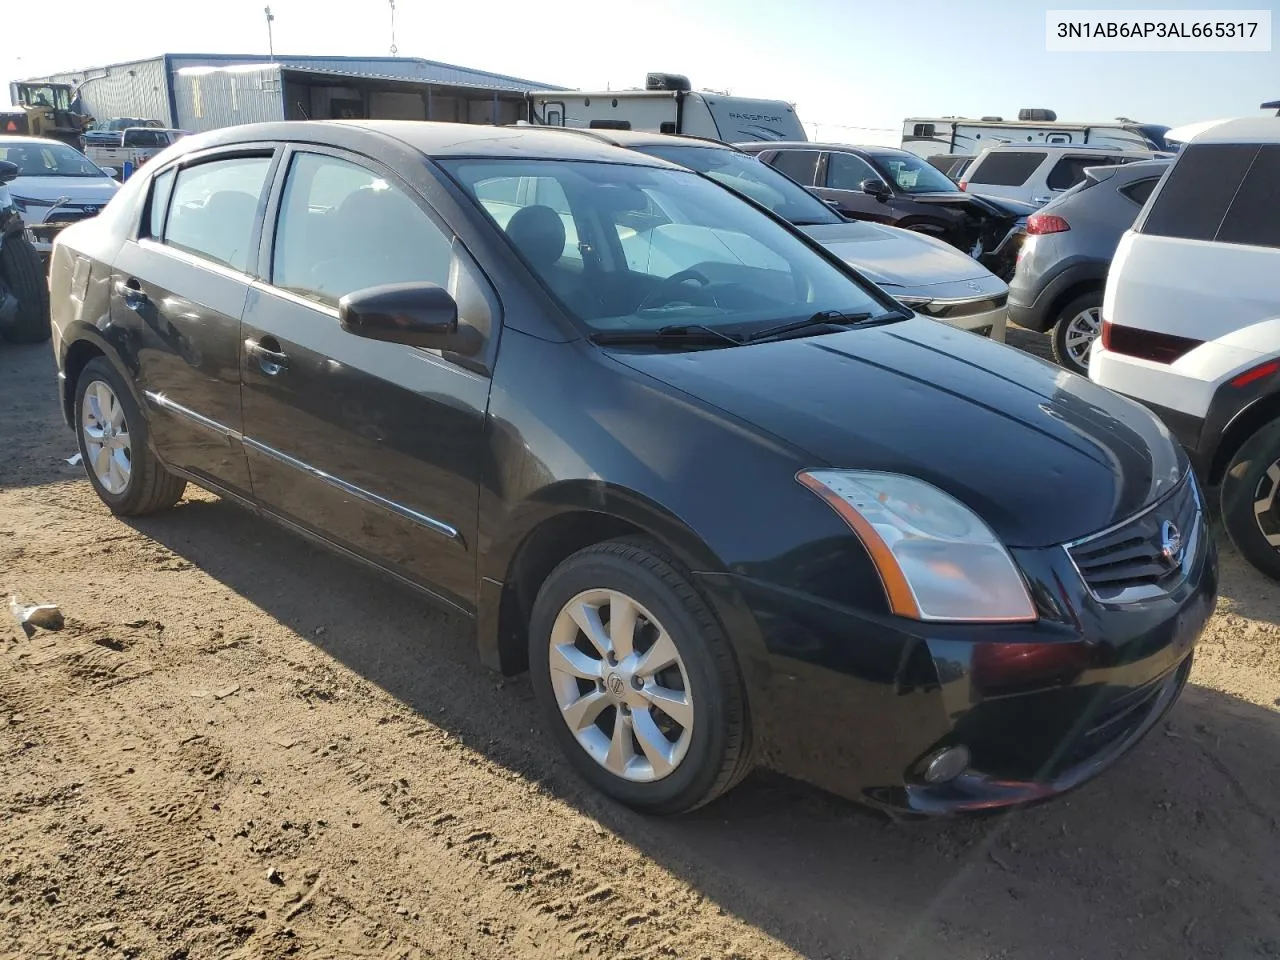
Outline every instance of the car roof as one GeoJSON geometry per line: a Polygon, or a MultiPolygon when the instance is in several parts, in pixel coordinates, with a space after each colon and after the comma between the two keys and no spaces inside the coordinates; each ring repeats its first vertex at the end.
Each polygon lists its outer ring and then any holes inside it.
{"type": "Polygon", "coordinates": [[[749,151],[760,151],[777,148],[843,152],[848,151],[882,154],[907,154],[916,156],[908,151],[886,146],[845,144],[825,142],[803,141],[755,141],[746,143],[736,143],[732,146],[749,151]]]}
{"type": "Polygon", "coordinates": [[[1197,144],[1212,143],[1280,143],[1280,117],[1249,117],[1222,121],[1207,127],[1192,138],[1191,143],[1197,144]]]}
{"type": "Polygon", "coordinates": [[[186,136],[175,145],[184,153],[211,147],[258,141],[297,141],[341,146],[351,141],[353,131],[393,139],[432,158],[467,157],[510,157],[618,162],[676,168],[664,161],[617,147],[593,137],[567,137],[555,130],[533,126],[506,126],[399,120],[325,120],[258,123],[225,128],[186,136]]]}
{"type": "Polygon", "coordinates": [[[1148,148],[1130,148],[1099,144],[1043,143],[1000,143],[984,148],[984,152],[1017,151],[1034,150],[1043,151],[1082,152],[1101,152],[1109,154],[1140,154],[1147,155],[1158,152],[1148,148]]]}
{"type": "Polygon", "coordinates": [[[646,146],[689,146],[713,149],[737,150],[733,145],[715,139],[682,135],[673,135],[641,131],[597,128],[546,127],[541,129],[551,130],[592,137],[603,142],[630,149],[646,146]]]}
{"type": "Polygon", "coordinates": [[[18,144],[29,146],[43,146],[52,144],[67,145],[61,141],[51,138],[36,137],[4,134],[0,134],[0,146],[6,146],[18,144]]]}

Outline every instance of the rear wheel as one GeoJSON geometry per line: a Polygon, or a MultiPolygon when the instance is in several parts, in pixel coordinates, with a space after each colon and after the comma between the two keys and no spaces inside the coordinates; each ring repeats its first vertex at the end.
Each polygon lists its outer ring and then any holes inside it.
{"type": "Polygon", "coordinates": [[[1071,302],[1060,312],[1053,328],[1051,340],[1053,357],[1058,364],[1075,373],[1087,376],[1090,350],[1101,330],[1102,291],[1095,291],[1077,298],[1071,302]]]}
{"type": "Polygon", "coordinates": [[[78,444],[87,475],[100,499],[117,515],[135,516],[167,509],[179,501],[187,482],[169,473],[149,450],[146,422],[120,376],[105,358],[99,357],[86,364],[77,383],[76,404],[78,444]]]}
{"type": "Polygon", "coordinates": [[[1220,489],[1220,503],[1224,525],[1233,544],[1250,563],[1269,577],[1280,580],[1280,420],[1272,422],[1250,437],[1235,454],[1227,468],[1220,489]]]}
{"type": "Polygon", "coordinates": [[[10,325],[0,329],[4,339],[14,343],[37,343],[48,339],[50,335],[50,321],[48,291],[42,262],[37,251],[21,232],[5,237],[0,248],[0,272],[18,303],[17,313],[10,325]]]}
{"type": "Polygon", "coordinates": [[[730,646],[713,615],[680,568],[653,543],[626,540],[603,543],[581,550],[557,566],[539,591],[530,623],[530,665],[534,687],[552,735],[581,775],[597,789],[630,806],[652,813],[675,814],[706,804],[734,786],[751,768],[751,737],[742,680],[730,646]]]}

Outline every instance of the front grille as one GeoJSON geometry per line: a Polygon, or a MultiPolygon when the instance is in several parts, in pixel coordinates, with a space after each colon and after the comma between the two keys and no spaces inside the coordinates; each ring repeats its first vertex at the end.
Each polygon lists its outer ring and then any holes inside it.
{"type": "Polygon", "coordinates": [[[1202,537],[1206,535],[1199,492],[1193,475],[1189,471],[1173,492],[1157,504],[1118,526],[1067,546],[1067,552],[1094,597],[1100,601],[1118,603],[1135,602],[1167,594],[1185,577],[1186,568],[1202,537]],[[1166,537],[1171,532],[1167,524],[1171,524],[1180,539],[1181,549],[1170,558],[1166,553],[1166,537]]]}

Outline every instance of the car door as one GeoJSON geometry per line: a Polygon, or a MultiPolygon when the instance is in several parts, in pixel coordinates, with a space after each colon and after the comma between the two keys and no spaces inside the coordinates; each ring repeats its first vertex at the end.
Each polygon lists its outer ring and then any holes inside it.
{"type": "Polygon", "coordinates": [[[898,217],[891,204],[863,191],[861,187],[866,180],[873,180],[888,185],[882,176],[864,159],[854,154],[834,151],[826,154],[825,171],[822,188],[816,191],[824,200],[831,200],[842,213],[856,219],[888,223],[894,222],[898,217]]]}
{"type": "Polygon", "coordinates": [[[112,325],[129,332],[125,338],[147,408],[152,441],[162,459],[206,484],[247,498],[252,488],[241,443],[240,322],[256,262],[264,205],[277,150],[267,144],[190,156],[160,172],[149,184],[150,195],[135,238],[126,241],[116,256],[111,277],[110,308],[112,325]]]}
{"type": "Polygon", "coordinates": [[[460,243],[413,188],[373,160],[317,147],[291,148],[283,164],[267,221],[275,224],[273,241],[263,247],[262,281],[254,285],[245,311],[241,355],[246,445],[255,496],[268,511],[419,584],[466,609],[474,603],[476,588],[475,546],[484,425],[490,385],[486,356],[492,356],[498,313],[496,297],[460,243]],[[487,346],[476,359],[357,337],[340,327],[338,301],[343,295],[382,284],[423,280],[447,287],[459,303],[459,323],[476,329],[487,346]]]}

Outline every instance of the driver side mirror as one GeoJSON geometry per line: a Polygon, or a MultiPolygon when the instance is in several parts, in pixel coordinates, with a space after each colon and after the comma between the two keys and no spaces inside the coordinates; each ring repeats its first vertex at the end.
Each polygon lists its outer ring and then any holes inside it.
{"type": "Polygon", "coordinates": [[[15,163],[8,161],[0,161],[0,184],[11,182],[19,175],[19,168],[15,163]]]}
{"type": "Polygon", "coordinates": [[[106,175],[114,180],[121,180],[121,172],[118,168],[111,166],[105,166],[101,168],[106,175]]]}
{"type": "Polygon", "coordinates": [[[877,178],[868,178],[860,183],[859,189],[863,192],[874,197],[882,202],[886,200],[891,196],[891,192],[888,186],[884,181],[877,178]]]}
{"type": "Polygon", "coordinates": [[[382,285],[355,291],[341,298],[338,305],[340,326],[348,333],[367,339],[472,355],[480,349],[480,334],[472,328],[459,326],[457,304],[448,291],[436,284],[424,282],[409,282],[382,285]]]}

